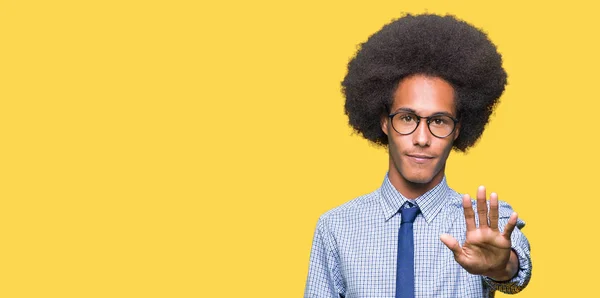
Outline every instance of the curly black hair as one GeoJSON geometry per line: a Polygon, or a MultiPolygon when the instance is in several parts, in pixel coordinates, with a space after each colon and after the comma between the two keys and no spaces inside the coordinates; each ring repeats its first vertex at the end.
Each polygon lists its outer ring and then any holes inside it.
{"type": "Polygon", "coordinates": [[[430,14],[414,15],[408,14],[386,25],[358,47],[358,51],[348,64],[348,71],[342,83],[342,91],[346,98],[345,111],[349,118],[349,124],[365,138],[378,145],[387,146],[388,140],[381,128],[381,117],[388,114],[393,100],[393,95],[399,83],[403,78],[416,74],[439,77],[449,82],[454,87],[457,113],[461,126],[461,132],[453,144],[453,149],[464,152],[476,143],[483,131],[507,83],[507,75],[502,66],[502,57],[485,33],[471,25],[450,15],[442,16],[430,14]]]}

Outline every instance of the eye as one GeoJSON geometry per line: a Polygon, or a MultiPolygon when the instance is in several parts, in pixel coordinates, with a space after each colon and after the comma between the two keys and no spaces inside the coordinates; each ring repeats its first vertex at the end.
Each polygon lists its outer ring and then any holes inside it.
{"type": "Polygon", "coordinates": [[[412,114],[406,113],[397,114],[400,121],[405,122],[407,123],[412,122],[416,120],[416,116],[412,114]]]}
{"type": "Polygon", "coordinates": [[[430,123],[431,125],[440,126],[450,126],[452,121],[449,117],[445,116],[437,116],[430,119],[430,123]]]}

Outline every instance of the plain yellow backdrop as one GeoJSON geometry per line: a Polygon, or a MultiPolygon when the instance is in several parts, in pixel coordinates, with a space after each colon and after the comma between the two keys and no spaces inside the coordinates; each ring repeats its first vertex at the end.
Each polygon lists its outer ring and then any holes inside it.
{"type": "Polygon", "coordinates": [[[310,249],[316,221],[323,212],[379,187],[387,168],[387,153],[353,134],[344,115],[340,85],[347,63],[359,44],[386,23],[408,12],[451,13],[485,30],[503,55],[510,82],[481,141],[467,154],[451,154],[447,170],[449,184],[458,191],[473,194],[481,183],[510,203],[527,224],[524,230],[532,245],[533,279],[519,297],[591,297],[596,289],[595,274],[600,263],[593,243],[598,225],[597,171],[598,99],[598,7],[591,1],[248,1],[0,1],[0,297],[301,297],[306,279],[310,249]]]}

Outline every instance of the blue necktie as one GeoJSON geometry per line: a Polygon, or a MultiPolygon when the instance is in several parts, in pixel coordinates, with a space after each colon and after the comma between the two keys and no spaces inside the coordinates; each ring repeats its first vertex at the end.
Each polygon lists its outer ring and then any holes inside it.
{"type": "Polygon", "coordinates": [[[399,230],[398,239],[397,265],[396,288],[396,298],[415,298],[414,287],[414,253],[413,230],[413,222],[420,211],[418,207],[414,206],[409,202],[400,210],[401,214],[401,226],[399,230]]]}

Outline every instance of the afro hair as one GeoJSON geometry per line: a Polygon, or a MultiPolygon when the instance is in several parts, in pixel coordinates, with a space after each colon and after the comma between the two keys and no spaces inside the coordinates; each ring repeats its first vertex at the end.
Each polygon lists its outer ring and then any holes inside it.
{"type": "Polygon", "coordinates": [[[475,144],[482,134],[497,103],[504,90],[508,77],[502,66],[502,57],[485,33],[469,24],[450,15],[442,16],[429,14],[415,15],[408,14],[384,26],[381,30],[370,36],[366,42],[360,45],[356,54],[349,62],[347,74],[342,82],[342,91],[346,98],[345,111],[349,118],[349,124],[366,139],[378,145],[387,146],[388,140],[381,128],[381,117],[388,114],[393,100],[393,95],[400,81],[406,77],[417,74],[439,77],[449,82],[454,87],[457,114],[461,127],[461,132],[453,144],[453,149],[464,152],[475,144]]]}

